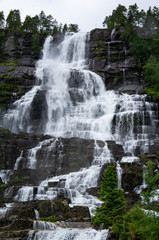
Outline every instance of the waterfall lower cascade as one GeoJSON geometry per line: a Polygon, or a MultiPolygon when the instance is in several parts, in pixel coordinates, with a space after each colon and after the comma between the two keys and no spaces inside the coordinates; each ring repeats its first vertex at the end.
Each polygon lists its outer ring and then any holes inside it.
{"type": "MultiPolygon", "coordinates": [[[[113,157],[107,145],[107,141],[113,141],[122,145],[127,156],[121,161],[134,161],[137,149],[140,148],[141,153],[147,152],[152,139],[157,137],[157,128],[158,120],[154,108],[154,103],[149,102],[146,95],[142,95],[134,94],[130,95],[113,91],[107,91],[101,77],[95,73],[88,70],[87,61],[86,42],[89,42],[89,35],[84,33],[78,33],[74,34],[67,34],[62,42],[58,46],[54,41],[52,37],[48,37],[45,42],[43,49],[43,57],[37,62],[36,71],[36,75],[37,81],[35,86],[20,99],[15,102],[12,107],[4,117],[4,127],[9,128],[12,132],[17,133],[21,131],[38,134],[40,133],[47,134],[53,137],[58,141],[58,138],[68,138],[77,137],[85,139],[94,139],[94,159],[90,167],[80,169],[80,171],[61,175],[54,176],[41,182],[37,189],[36,194],[33,194],[34,190],[32,186],[22,186],[15,197],[14,201],[49,200],[56,199],[58,195],[58,189],[49,186],[49,182],[59,182],[60,188],[64,195],[70,198],[72,206],[77,205],[88,206],[92,213],[93,208],[101,203],[97,198],[86,193],[87,188],[96,187],[100,171],[103,164],[113,161],[113,157]],[[40,106],[38,106],[38,120],[34,113],[37,101],[40,106]],[[97,142],[101,140],[106,143],[101,148],[97,142]]],[[[71,231],[57,228],[53,233],[49,230],[34,232],[30,232],[29,239],[94,239],[99,240],[106,239],[107,231],[99,232],[94,230],[86,229],[83,231],[75,229],[71,231]]],[[[48,144],[48,153],[54,147],[54,139],[42,142],[33,149],[28,150],[28,162],[26,165],[28,169],[35,169],[39,166],[35,155],[43,146],[48,144]],[[49,146],[49,141],[53,142],[49,146]]],[[[21,161],[23,161],[23,151],[16,162],[15,170],[17,170],[21,161]]],[[[118,177],[122,174],[119,162],[117,167],[118,177]]],[[[62,158],[62,142],[59,149],[62,158]]],[[[121,187],[121,179],[119,179],[119,187],[121,187]]]]}

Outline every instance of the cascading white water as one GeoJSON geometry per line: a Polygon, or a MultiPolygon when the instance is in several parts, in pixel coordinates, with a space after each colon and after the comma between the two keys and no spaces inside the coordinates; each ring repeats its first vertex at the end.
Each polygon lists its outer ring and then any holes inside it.
{"type": "Polygon", "coordinates": [[[108,230],[97,231],[94,229],[89,228],[87,229],[75,229],[77,228],[71,229],[66,229],[58,228],[53,231],[40,231],[36,232],[31,230],[28,239],[29,240],[34,240],[36,239],[41,240],[45,239],[46,240],[54,240],[52,239],[60,240],[64,239],[65,240],[82,240],[80,239],[87,240],[107,240],[108,232],[108,230]]]}
{"type": "Polygon", "coordinates": [[[142,147],[142,151],[144,152],[149,143],[148,133],[155,134],[156,117],[154,109],[154,104],[148,102],[145,95],[137,95],[120,94],[113,91],[106,91],[103,81],[98,75],[86,69],[85,58],[85,44],[87,35],[82,33],[76,34],[68,34],[59,46],[53,47],[52,37],[48,37],[44,45],[43,54],[43,58],[37,62],[36,76],[38,86],[33,87],[33,89],[27,93],[19,100],[14,103],[13,109],[9,110],[4,119],[4,126],[15,132],[21,131],[34,132],[35,128],[31,116],[31,107],[36,96],[37,92],[43,92],[47,103],[46,115],[42,123],[44,127],[37,130],[37,125],[35,131],[59,137],[77,137],[89,139],[108,140],[113,140],[122,144],[125,150],[133,155],[137,145],[142,147]],[[145,115],[149,122],[145,123],[145,115]]]}

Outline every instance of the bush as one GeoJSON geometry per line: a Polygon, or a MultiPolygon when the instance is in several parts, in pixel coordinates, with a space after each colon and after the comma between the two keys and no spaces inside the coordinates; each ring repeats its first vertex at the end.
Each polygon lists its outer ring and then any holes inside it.
{"type": "Polygon", "coordinates": [[[123,224],[114,224],[112,230],[113,228],[113,230],[115,237],[121,240],[130,240],[134,239],[143,240],[158,240],[159,232],[159,217],[157,217],[153,214],[149,212],[149,213],[143,212],[145,211],[138,206],[134,206],[123,218],[123,224]]]}

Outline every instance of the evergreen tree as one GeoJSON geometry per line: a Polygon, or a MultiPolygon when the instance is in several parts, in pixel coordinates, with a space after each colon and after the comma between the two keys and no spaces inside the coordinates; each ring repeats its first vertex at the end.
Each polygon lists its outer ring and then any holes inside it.
{"type": "Polygon", "coordinates": [[[112,225],[112,224],[121,220],[125,208],[124,193],[120,188],[119,190],[118,185],[116,175],[115,168],[113,165],[109,165],[105,172],[104,173],[101,183],[100,199],[104,202],[102,206],[95,209],[95,214],[93,218],[92,217],[92,221],[95,226],[99,226],[102,222],[103,223],[105,228],[107,228],[112,225]]]}
{"type": "Polygon", "coordinates": [[[103,21],[103,25],[107,25],[108,28],[111,29],[115,27],[116,28],[120,28],[120,27],[125,25],[127,21],[127,17],[126,16],[127,12],[127,8],[124,6],[119,4],[117,8],[114,11],[113,9],[112,15],[109,16],[105,18],[104,23],[103,21]]]}
{"type": "Polygon", "coordinates": [[[28,14],[25,18],[24,23],[23,21],[22,29],[23,31],[30,32],[36,34],[38,33],[39,23],[39,17],[37,15],[33,17],[30,17],[28,14]]]}
{"type": "Polygon", "coordinates": [[[8,29],[15,30],[19,30],[21,26],[21,22],[20,11],[18,10],[11,10],[8,16],[7,17],[6,21],[7,27],[8,29]]]}
{"type": "Polygon", "coordinates": [[[68,29],[69,32],[78,32],[79,30],[79,29],[77,24],[69,24],[68,29]]]}
{"type": "Polygon", "coordinates": [[[0,11],[0,29],[3,28],[4,28],[4,26],[5,20],[3,11],[0,11]]]}

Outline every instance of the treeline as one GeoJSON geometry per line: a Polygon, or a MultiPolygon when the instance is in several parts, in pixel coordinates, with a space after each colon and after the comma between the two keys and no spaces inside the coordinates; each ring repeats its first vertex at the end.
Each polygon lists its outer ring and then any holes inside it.
{"type": "Polygon", "coordinates": [[[145,28],[149,30],[156,29],[154,30],[159,29],[159,8],[155,6],[152,10],[151,6],[146,12],[142,9],[140,11],[137,5],[138,4],[130,5],[128,9],[124,6],[119,4],[117,8],[114,11],[113,9],[112,15],[108,16],[106,16],[104,21],[103,24],[105,26],[110,29],[117,28],[121,28],[119,27],[128,25],[132,26],[136,26],[145,28]]]}
{"type": "Polygon", "coordinates": [[[119,4],[117,8],[113,10],[112,15],[108,16],[104,19],[103,25],[110,29],[117,28],[115,29],[120,29],[121,33],[121,39],[127,42],[134,52],[134,58],[136,58],[137,66],[138,67],[142,68],[144,76],[147,82],[147,88],[145,92],[150,95],[159,102],[159,8],[155,6],[156,7],[150,8],[145,12],[142,8],[140,11],[137,5],[138,4],[130,5],[128,9],[124,6],[119,4]]]}
{"type": "Polygon", "coordinates": [[[59,24],[56,19],[53,18],[52,15],[46,15],[42,10],[39,15],[34,15],[36,16],[32,17],[28,15],[26,16],[24,22],[21,21],[21,18],[20,11],[16,9],[17,10],[11,10],[8,15],[6,19],[5,20],[4,12],[0,10],[0,29],[6,29],[14,31],[18,31],[27,32],[34,34],[40,34],[45,36],[50,35],[54,35],[58,33],[73,32],[78,32],[79,30],[78,25],[76,24],[71,24],[67,25],[67,24],[62,25],[61,23],[59,24]]]}

